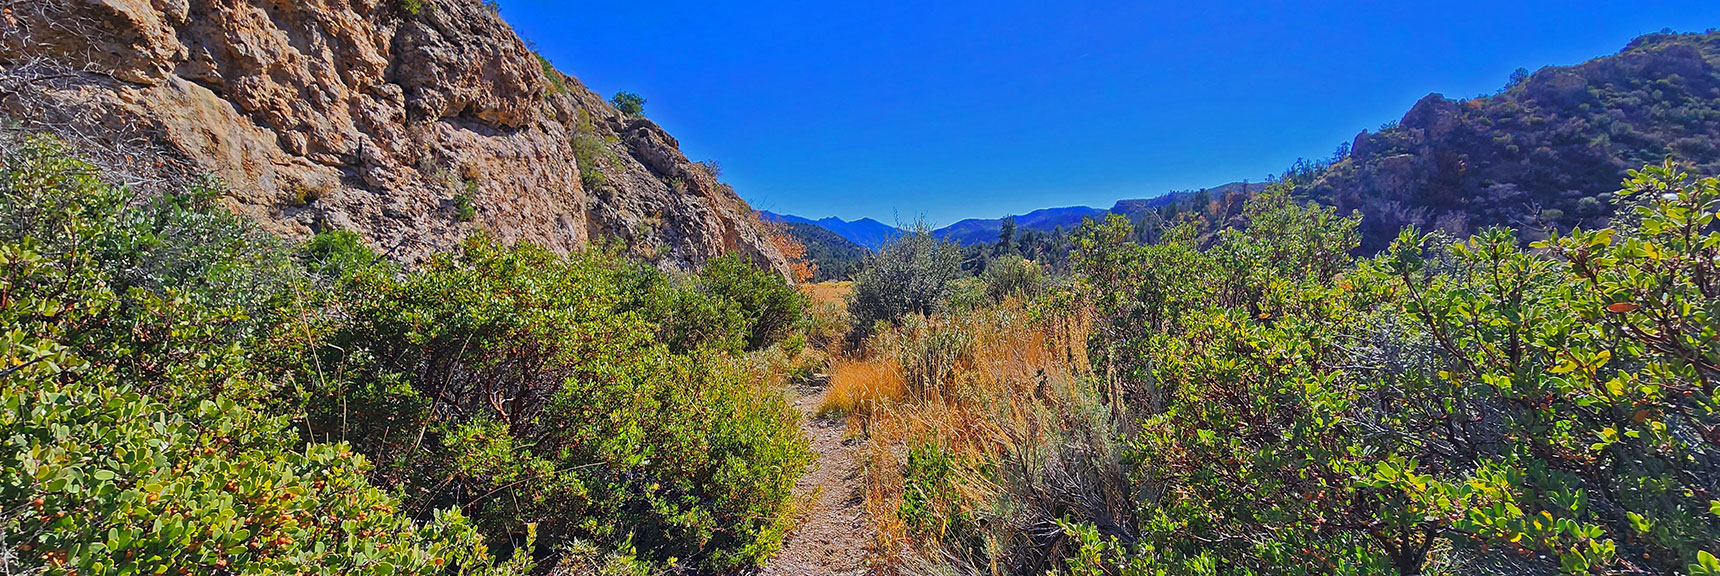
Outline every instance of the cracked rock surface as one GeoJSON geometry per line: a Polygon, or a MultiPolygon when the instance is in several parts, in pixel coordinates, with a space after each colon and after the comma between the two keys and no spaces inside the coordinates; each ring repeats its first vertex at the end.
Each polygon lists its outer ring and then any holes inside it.
{"type": "Polygon", "coordinates": [[[136,184],[175,182],[210,174],[224,182],[230,208],[291,239],[330,229],[350,229],[395,260],[414,264],[478,231],[504,241],[531,241],[563,253],[610,239],[666,269],[689,269],[716,255],[736,253],[786,273],[787,266],[750,207],[708,170],[681,154],[677,141],[648,119],[622,115],[573,77],[559,73],[538,57],[496,13],[476,0],[432,0],[414,15],[392,0],[0,0],[0,113],[14,129],[53,132],[87,149],[136,184]],[[462,222],[457,207],[468,202],[476,209],[476,218],[462,222]]]}

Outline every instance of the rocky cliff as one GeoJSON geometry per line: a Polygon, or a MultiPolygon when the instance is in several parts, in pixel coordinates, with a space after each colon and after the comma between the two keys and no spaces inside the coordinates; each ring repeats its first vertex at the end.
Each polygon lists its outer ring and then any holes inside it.
{"type": "Polygon", "coordinates": [[[395,259],[414,263],[478,230],[507,241],[528,240],[565,253],[609,238],[665,268],[686,269],[719,254],[738,253],[786,272],[786,264],[751,209],[709,169],[682,156],[677,141],[648,119],[621,114],[573,78],[555,71],[517,36],[492,7],[474,0],[0,0],[0,111],[12,131],[51,131],[87,149],[120,177],[142,188],[211,174],[223,181],[231,208],[290,238],[328,229],[352,229],[395,259]]]}

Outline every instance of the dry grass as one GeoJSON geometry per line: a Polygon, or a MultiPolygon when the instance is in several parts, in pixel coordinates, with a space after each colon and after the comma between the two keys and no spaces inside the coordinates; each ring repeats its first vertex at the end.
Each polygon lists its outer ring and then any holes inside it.
{"type": "Polygon", "coordinates": [[[881,358],[839,361],[832,369],[828,391],[818,410],[820,415],[869,413],[901,399],[906,387],[899,370],[887,359],[881,358]]]}
{"type": "Polygon", "coordinates": [[[846,299],[853,289],[853,283],[849,281],[828,281],[826,282],[800,284],[802,291],[810,298],[813,303],[830,303],[845,307],[846,299]]]}
{"type": "Polygon", "coordinates": [[[807,343],[813,347],[829,352],[839,352],[851,322],[846,307],[847,296],[852,290],[852,282],[801,283],[800,288],[808,301],[806,323],[807,343]]]}
{"type": "MultiPolygon", "coordinates": [[[[1084,425],[1083,416],[1104,405],[1089,384],[1093,381],[1085,349],[1089,316],[1079,312],[1029,314],[1026,304],[1011,302],[998,307],[972,311],[957,317],[913,318],[868,340],[866,357],[843,361],[836,366],[829,400],[823,410],[849,412],[852,426],[869,437],[861,462],[866,473],[865,506],[878,534],[874,552],[884,567],[902,572],[921,572],[927,562],[961,565],[969,561],[942,544],[949,532],[984,531],[978,525],[1019,523],[1020,518],[997,518],[990,506],[1020,487],[1000,484],[999,470],[1019,468],[1030,482],[1059,448],[1071,427],[1084,425]],[[904,508],[910,483],[926,481],[912,479],[907,455],[912,447],[930,445],[954,463],[946,477],[939,477],[935,491],[916,485],[916,505],[904,508]]],[[[969,564],[962,571],[994,572],[997,567],[969,564]]]]}

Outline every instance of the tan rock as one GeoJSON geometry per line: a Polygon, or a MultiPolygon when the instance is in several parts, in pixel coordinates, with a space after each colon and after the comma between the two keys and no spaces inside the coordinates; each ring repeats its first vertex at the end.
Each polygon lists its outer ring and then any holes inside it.
{"type": "Polygon", "coordinates": [[[547,78],[545,67],[498,15],[475,0],[436,0],[418,14],[408,14],[387,0],[43,0],[22,3],[0,17],[0,114],[128,159],[158,154],[162,161],[123,167],[143,184],[210,173],[229,184],[229,205],[282,236],[303,237],[323,229],[352,229],[390,256],[410,264],[454,245],[478,230],[507,241],[531,241],[561,252],[577,251],[597,238],[613,238],[668,269],[688,269],[714,256],[736,252],[785,272],[786,265],[751,209],[728,188],[682,155],[675,140],[648,119],[624,117],[572,77],[547,78]],[[601,148],[592,163],[605,185],[587,190],[573,145],[576,138],[601,148]],[[479,213],[474,222],[458,222],[455,198],[469,194],[479,213]]]}

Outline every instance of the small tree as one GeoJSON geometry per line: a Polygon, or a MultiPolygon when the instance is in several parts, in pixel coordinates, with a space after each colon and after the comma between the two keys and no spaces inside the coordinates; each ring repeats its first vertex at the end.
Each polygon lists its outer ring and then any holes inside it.
{"type": "Polygon", "coordinates": [[[987,297],[994,302],[1001,302],[1010,297],[1036,297],[1046,288],[1048,281],[1039,265],[1018,255],[1011,254],[994,261],[987,268],[982,277],[984,287],[987,297]]]}
{"type": "Polygon", "coordinates": [[[1508,86],[1516,86],[1521,84],[1528,80],[1532,73],[1527,68],[1519,67],[1512,72],[1510,76],[1508,86]]]}
{"type": "Polygon", "coordinates": [[[635,93],[624,91],[616,93],[612,98],[611,102],[617,109],[627,116],[636,117],[642,117],[644,113],[643,109],[646,99],[635,93]]]}
{"type": "Polygon", "coordinates": [[[993,256],[1001,256],[1015,252],[1014,243],[1014,238],[1017,227],[1016,220],[1012,217],[1008,217],[1002,221],[997,242],[994,247],[993,256]]]}

